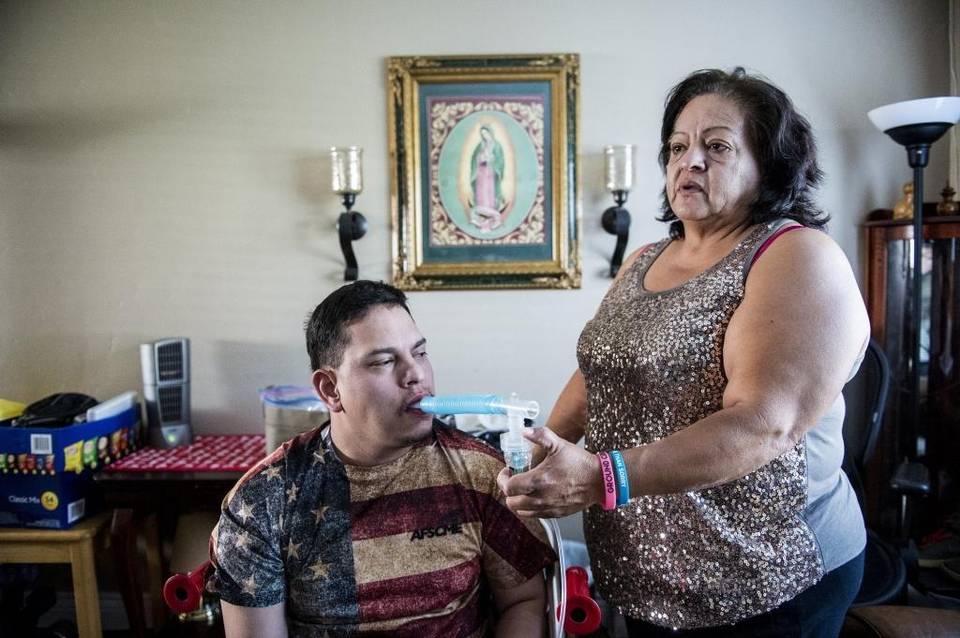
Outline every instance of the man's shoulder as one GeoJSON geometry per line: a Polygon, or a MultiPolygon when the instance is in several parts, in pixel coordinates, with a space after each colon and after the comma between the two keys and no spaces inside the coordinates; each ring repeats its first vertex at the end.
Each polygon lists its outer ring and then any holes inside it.
{"type": "Polygon", "coordinates": [[[435,420],[434,429],[437,445],[453,454],[462,456],[466,459],[474,459],[491,458],[503,465],[503,457],[501,452],[484,441],[468,434],[454,427],[435,420]]]}
{"type": "Polygon", "coordinates": [[[503,457],[499,451],[487,443],[453,427],[437,423],[434,428],[435,438],[434,448],[452,473],[455,481],[472,489],[487,493],[494,491],[497,476],[504,466],[503,457]]]}
{"type": "Polygon", "coordinates": [[[299,482],[297,475],[314,465],[313,460],[318,456],[323,460],[324,449],[322,445],[321,427],[301,434],[285,442],[250,468],[236,484],[228,495],[229,501],[237,491],[248,491],[255,486],[261,495],[274,491],[281,493],[288,481],[299,482]]]}

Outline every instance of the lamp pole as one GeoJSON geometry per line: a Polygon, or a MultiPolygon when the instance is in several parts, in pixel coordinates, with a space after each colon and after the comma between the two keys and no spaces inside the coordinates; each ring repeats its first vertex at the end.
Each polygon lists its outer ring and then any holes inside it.
{"type": "Polygon", "coordinates": [[[927,161],[929,145],[921,149],[908,148],[910,163],[914,170],[913,252],[912,308],[914,333],[911,374],[911,402],[910,407],[913,433],[914,454],[919,454],[918,437],[921,431],[920,422],[921,411],[920,407],[921,399],[920,364],[922,323],[922,257],[924,241],[923,234],[923,171],[927,161]]]}
{"type": "Polygon", "coordinates": [[[911,457],[919,456],[923,451],[920,444],[920,437],[926,435],[921,425],[921,338],[923,326],[922,309],[922,263],[924,239],[923,234],[923,172],[929,161],[929,151],[932,144],[949,128],[949,124],[935,122],[909,125],[894,128],[886,131],[889,136],[906,147],[909,167],[913,168],[914,181],[913,242],[913,259],[911,292],[913,337],[910,372],[910,410],[911,426],[909,430],[912,446],[911,457]]]}
{"type": "MultiPolygon", "coordinates": [[[[912,303],[910,324],[913,329],[912,351],[910,355],[909,384],[910,393],[909,412],[911,421],[907,431],[912,440],[907,445],[911,459],[921,455],[925,450],[925,445],[921,445],[921,435],[926,436],[921,424],[921,386],[920,367],[922,322],[922,262],[924,238],[923,233],[923,169],[928,165],[930,148],[960,117],[960,98],[947,98],[933,98],[893,104],[872,110],[868,115],[875,125],[907,150],[908,162],[914,173],[913,256],[911,291],[912,303]]],[[[904,442],[901,434],[900,443],[904,442]]]]}

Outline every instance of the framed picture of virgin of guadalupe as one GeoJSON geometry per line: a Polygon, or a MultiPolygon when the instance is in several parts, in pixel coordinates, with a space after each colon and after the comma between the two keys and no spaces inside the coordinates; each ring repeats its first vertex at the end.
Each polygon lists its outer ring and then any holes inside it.
{"type": "Polygon", "coordinates": [[[573,54],[436,57],[390,57],[388,65],[389,112],[388,116],[392,219],[392,273],[394,285],[409,290],[507,288],[579,288],[581,283],[578,142],[579,110],[579,55],[573,54]]]}

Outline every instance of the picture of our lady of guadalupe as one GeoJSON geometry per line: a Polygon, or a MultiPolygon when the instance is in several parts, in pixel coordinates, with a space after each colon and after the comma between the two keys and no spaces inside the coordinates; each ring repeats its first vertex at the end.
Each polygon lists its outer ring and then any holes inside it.
{"type": "Polygon", "coordinates": [[[486,124],[479,127],[481,140],[472,153],[470,164],[470,175],[471,193],[467,203],[470,209],[469,222],[484,232],[488,232],[501,226],[503,221],[502,216],[508,204],[503,196],[502,183],[504,176],[505,163],[503,148],[496,138],[492,128],[486,124]]]}
{"type": "Polygon", "coordinates": [[[543,103],[541,99],[517,97],[471,101],[448,97],[428,100],[431,119],[430,132],[429,245],[434,246],[466,246],[476,244],[545,244],[544,159],[543,103]]]}

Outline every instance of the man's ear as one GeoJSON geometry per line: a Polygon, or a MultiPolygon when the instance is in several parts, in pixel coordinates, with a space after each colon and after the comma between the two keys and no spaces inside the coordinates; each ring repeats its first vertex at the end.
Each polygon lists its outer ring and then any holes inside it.
{"type": "Polygon", "coordinates": [[[320,369],[313,372],[311,380],[314,388],[320,398],[327,406],[331,412],[341,412],[343,408],[340,398],[335,371],[327,369],[320,369]]]}

